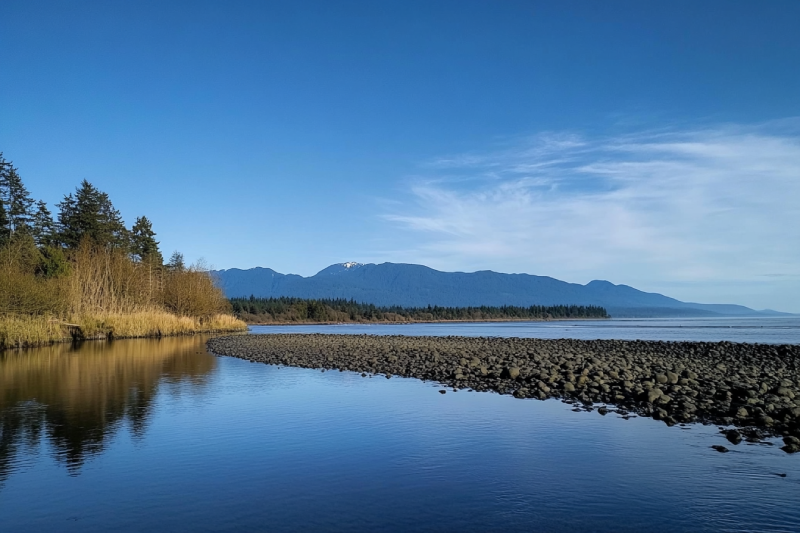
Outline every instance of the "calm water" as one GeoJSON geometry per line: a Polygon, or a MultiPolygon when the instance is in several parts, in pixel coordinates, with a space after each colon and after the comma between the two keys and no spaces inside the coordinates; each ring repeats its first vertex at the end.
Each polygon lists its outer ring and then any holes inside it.
{"type": "MultiPolygon", "coordinates": [[[[441,395],[436,384],[409,379],[362,378],[359,374],[272,367],[207,354],[201,337],[88,343],[76,348],[65,346],[0,355],[0,531],[237,531],[241,530],[452,531],[800,531],[800,454],[789,456],[773,445],[729,445],[714,426],[668,427],[657,421],[570,411],[569,405],[463,391],[441,395]],[[709,448],[713,444],[725,444],[733,451],[723,455],[709,448]]],[[[531,336],[531,330],[514,325],[477,325],[475,334],[531,336]]],[[[467,334],[467,325],[408,326],[408,334],[467,334]]]]}
{"type": "Polygon", "coordinates": [[[443,336],[448,335],[471,336],[527,337],[552,339],[567,338],[590,340],[595,339],[611,339],[679,341],[683,340],[716,342],[721,341],[782,344],[800,344],[800,317],[782,318],[754,318],[672,319],[630,319],[527,322],[449,323],[392,325],[381,324],[371,325],[345,324],[340,325],[278,326],[257,326],[250,328],[257,333],[277,333],[300,332],[318,333],[396,335],[420,335],[443,336]]]}

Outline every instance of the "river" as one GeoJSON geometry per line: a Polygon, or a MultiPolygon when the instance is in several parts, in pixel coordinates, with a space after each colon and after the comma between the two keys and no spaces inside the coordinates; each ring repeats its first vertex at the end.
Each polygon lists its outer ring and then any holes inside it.
{"type": "MultiPolygon", "coordinates": [[[[716,426],[668,426],[654,420],[574,411],[566,404],[463,391],[441,395],[434,384],[411,379],[362,378],[360,374],[274,367],[206,353],[203,337],[82,343],[0,354],[0,531],[238,531],[242,530],[455,531],[800,531],[800,454],[787,455],[774,444],[728,444],[716,426]],[[723,455],[710,447],[718,443],[732,449],[723,455]]],[[[800,343],[800,320],[782,319],[672,320],[524,323],[309,326],[252,328],[258,332],[293,331],[382,334],[712,340],[800,343]]]]}

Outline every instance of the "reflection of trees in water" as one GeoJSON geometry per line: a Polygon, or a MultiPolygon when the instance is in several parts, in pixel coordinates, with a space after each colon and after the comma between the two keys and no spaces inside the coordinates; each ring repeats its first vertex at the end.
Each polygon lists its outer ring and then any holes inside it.
{"type": "Polygon", "coordinates": [[[45,436],[58,461],[64,463],[71,473],[78,473],[87,456],[101,452],[105,443],[126,423],[137,437],[143,435],[160,383],[178,384],[188,382],[195,388],[203,385],[215,366],[215,358],[205,352],[205,338],[199,336],[139,340],[91,341],[78,345],[61,344],[38,349],[0,354],[0,483],[7,477],[18,454],[34,455],[45,436]]]}

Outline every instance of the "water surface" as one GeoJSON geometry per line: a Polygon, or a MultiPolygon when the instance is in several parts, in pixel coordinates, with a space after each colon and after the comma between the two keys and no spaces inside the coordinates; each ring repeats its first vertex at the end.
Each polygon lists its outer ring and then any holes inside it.
{"type": "Polygon", "coordinates": [[[0,356],[0,531],[237,531],[242,530],[463,531],[800,531],[800,454],[789,456],[773,445],[729,445],[714,426],[669,427],[653,420],[571,411],[571,406],[555,401],[520,400],[491,393],[439,392],[442,387],[412,379],[363,378],[359,374],[276,367],[206,354],[202,337],[64,345],[0,356]],[[732,451],[724,455],[709,448],[713,444],[727,445],[732,451]]]}
{"type": "Polygon", "coordinates": [[[782,317],[778,318],[696,318],[581,320],[513,322],[378,324],[297,325],[277,326],[250,326],[253,333],[317,333],[434,336],[456,335],[461,336],[488,336],[557,339],[566,338],[586,340],[604,339],[633,340],[692,341],[717,342],[721,341],[780,344],[800,344],[800,317],[782,317]]]}

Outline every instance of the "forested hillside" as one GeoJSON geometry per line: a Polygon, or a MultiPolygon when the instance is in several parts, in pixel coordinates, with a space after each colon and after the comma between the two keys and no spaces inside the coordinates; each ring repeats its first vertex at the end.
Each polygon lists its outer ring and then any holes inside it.
{"type": "Polygon", "coordinates": [[[629,286],[596,279],[586,284],[570,283],[546,276],[498,273],[493,271],[463,272],[441,272],[423,265],[395,263],[363,264],[350,262],[332,265],[309,277],[280,273],[268,268],[231,269],[214,272],[228,297],[292,297],[308,299],[345,299],[385,306],[396,305],[419,308],[430,306],[465,308],[485,306],[556,306],[565,304],[604,307],[613,317],[628,316],[772,316],[780,313],[754,310],[738,305],[683,302],[660,294],[641,291],[629,286]]]}
{"type": "Polygon", "coordinates": [[[603,307],[566,305],[552,306],[532,306],[526,307],[508,306],[452,307],[430,306],[420,308],[395,306],[379,306],[342,299],[330,299],[310,300],[286,297],[274,298],[250,298],[231,298],[232,308],[238,317],[251,323],[330,322],[399,322],[509,320],[530,320],[608,318],[608,314],[603,307]]]}

